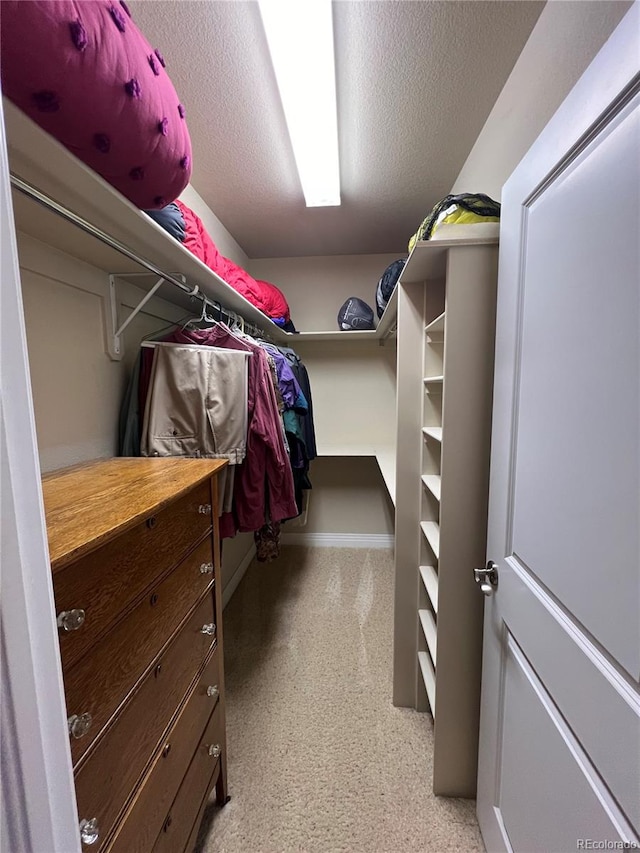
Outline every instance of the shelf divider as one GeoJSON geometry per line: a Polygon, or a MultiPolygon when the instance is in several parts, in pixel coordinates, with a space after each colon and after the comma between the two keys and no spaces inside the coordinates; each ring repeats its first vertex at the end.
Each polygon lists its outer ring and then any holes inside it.
{"type": "Polygon", "coordinates": [[[422,478],[423,485],[428,489],[438,502],[440,501],[441,489],[441,479],[440,475],[424,475],[422,478]]]}
{"type": "Polygon", "coordinates": [[[436,614],[438,610],[438,574],[433,566],[420,566],[419,570],[423,584],[425,588],[430,601],[436,614]]]}
{"type": "Polygon", "coordinates": [[[431,610],[427,609],[420,609],[418,612],[423,632],[432,661],[435,668],[437,665],[437,627],[431,610]]]}
{"type": "Polygon", "coordinates": [[[438,523],[431,521],[421,522],[421,528],[425,537],[437,559],[439,556],[439,540],[440,532],[438,523]]]}
{"type": "Polygon", "coordinates": [[[429,654],[425,651],[418,651],[418,661],[432,714],[435,720],[436,706],[436,689],[435,672],[429,654]]]}

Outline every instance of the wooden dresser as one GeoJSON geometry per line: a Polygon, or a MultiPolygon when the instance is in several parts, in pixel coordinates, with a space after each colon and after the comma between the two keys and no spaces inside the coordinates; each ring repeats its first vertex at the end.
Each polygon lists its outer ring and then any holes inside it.
{"type": "Polygon", "coordinates": [[[82,849],[115,853],[186,853],[193,849],[204,807],[215,784],[218,803],[227,801],[222,619],[216,476],[226,461],[176,458],[133,459],[119,458],[94,462],[55,472],[42,478],[82,849]]]}

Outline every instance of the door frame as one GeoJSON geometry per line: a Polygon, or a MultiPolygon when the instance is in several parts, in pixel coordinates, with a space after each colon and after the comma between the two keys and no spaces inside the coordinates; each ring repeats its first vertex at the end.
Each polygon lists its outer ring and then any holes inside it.
{"type": "Polygon", "coordinates": [[[0,313],[0,450],[2,514],[0,560],[2,567],[1,640],[1,714],[3,781],[0,803],[0,835],[4,850],[19,850],[25,853],[80,853],[77,813],[55,611],[42,494],[13,211],[11,197],[4,117],[0,102],[0,231],[2,243],[0,313]]]}

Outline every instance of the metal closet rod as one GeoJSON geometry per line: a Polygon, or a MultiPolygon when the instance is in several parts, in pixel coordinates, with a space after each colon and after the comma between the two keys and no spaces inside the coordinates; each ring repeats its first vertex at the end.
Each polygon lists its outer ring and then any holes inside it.
{"type": "Polygon", "coordinates": [[[225,315],[230,319],[241,319],[244,324],[260,335],[264,336],[264,332],[253,324],[246,321],[235,312],[227,310],[217,301],[210,300],[198,287],[192,288],[172,275],[163,271],[155,264],[140,256],[118,240],[59,203],[26,181],[10,172],[10,182],[13,187],[39,204],[128,258],[164,280],[191,296],[196,296],[207,305],[225,315]]]}

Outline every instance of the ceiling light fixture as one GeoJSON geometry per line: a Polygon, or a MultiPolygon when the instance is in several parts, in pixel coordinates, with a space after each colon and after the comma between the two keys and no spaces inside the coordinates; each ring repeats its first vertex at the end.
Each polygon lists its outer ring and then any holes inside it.
{"type": "Polygon", "coordinates": [[[257,0],[260,10],[305,200],[308,207],[340,206],[340,188],[333,28],[331,0],[257,0]]]}

